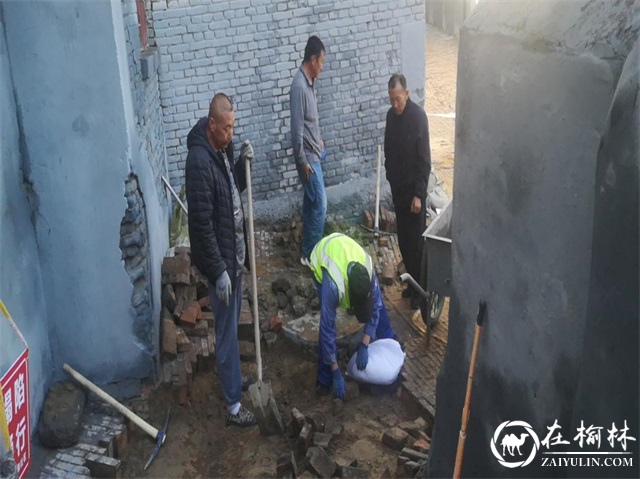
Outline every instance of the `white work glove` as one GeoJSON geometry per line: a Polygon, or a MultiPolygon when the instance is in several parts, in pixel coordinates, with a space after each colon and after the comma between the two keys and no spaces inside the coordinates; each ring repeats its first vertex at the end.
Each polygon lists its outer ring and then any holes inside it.
{"type": "Polygon", "coordinates": [[[216,279],[216,294],[220,301],[224,302],[224,304],[228,306],[232,290],[232,287],[229,275],[226,270],[216,279]]]}
{"type": "Polygon", "coordinates": [[[252,161],[254,157],[254,152],[251,144],[249,140],[245,140],[242,145],[240,149],[240,159],[243,161],[247,161],[252,162],[252,161]]]}

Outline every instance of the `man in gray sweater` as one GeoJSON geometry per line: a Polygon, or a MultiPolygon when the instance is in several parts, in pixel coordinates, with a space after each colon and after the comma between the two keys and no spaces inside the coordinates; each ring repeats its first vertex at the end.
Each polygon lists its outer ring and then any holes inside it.
{"type": "Polygon", "coordinates": [[[293,152],[297,170],[304,189],[303,208],[302,263],[308,266],[308,260],[315,245],[322,238],[325,222],[327,202],[326,198],[322,168],[320,162],[323,157],[324,144],[321,138],[319,123],[317,101],[313,83],[322,70],[325,56],[325,49],[321,40],[315,36],[311,36],[306,44],[303,63],[295,75],[290,90],[290,105],[292,140],[293,152]]]}

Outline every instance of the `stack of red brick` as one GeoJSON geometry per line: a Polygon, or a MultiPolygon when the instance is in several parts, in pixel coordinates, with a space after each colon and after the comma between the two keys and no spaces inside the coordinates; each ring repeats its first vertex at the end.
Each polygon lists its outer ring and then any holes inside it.
{"type": "Polygon", "coordinates": [[[163,382],[172,384],[177,392],[179,403],[183,405],[187,404],[194,376],[197,371],[210,370],[214,353],[213,313],[211,311],[208,293],[207,281],[191,263],[190,251],[189,247],[176,247],[174,256],[165,257],[162,266],[162,301],[161,326],[162,340],[163,382]]]}

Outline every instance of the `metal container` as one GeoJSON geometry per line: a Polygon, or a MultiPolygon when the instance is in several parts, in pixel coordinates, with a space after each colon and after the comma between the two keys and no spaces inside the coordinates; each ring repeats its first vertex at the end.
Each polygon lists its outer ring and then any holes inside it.
{"type": "Polygon", "coordinates": [[[434,292],[441,296],[451,296],[452,271],[451,250],[452,241],[451,235],[452,201],[451,199],[427,228],[423,234],[427,256],[427,284],[425,290],[434,292]]]}

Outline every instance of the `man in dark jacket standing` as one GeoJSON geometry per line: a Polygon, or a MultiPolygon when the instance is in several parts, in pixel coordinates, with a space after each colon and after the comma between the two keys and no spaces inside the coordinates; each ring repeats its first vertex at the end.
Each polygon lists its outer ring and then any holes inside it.
{"type": "Polygon", "coordinates": [[[208,117],[200,119],[190,132],[187,139],[188,152],[185,171],[186,192],[189,210],[188,219],[192,258],[199,271],[208,278],[210,299],[215,319],[215,351],[217,370],[227,409],[226,425],[251,426],[257,424],[253,413],[240,404],[243,383],[241,372],[237,331],[242,299],[242,268],[246,261],[246,233],[244,229],[244,215],[239,193],[246,188],[245,161],[253,159],[253,149],[247,141],[242,145],[239,161],[234,162],[232,144],[234,117],[232,102],[225,94],[217,93],[211,102],[208,117]]]}
{"type": "MultiPolygon", "coordinates": [[[[388,91],[391,107],[387,113],[384,146],[386,175],[390,184],[397,222],[398,241],[404,264],[408,272],[416,281],[420,281],[422,242],[422,236],[426,223],[426,201],[428,181],[431,169],[429,134],[427,117],[423,109],[410,99],[405,77],[401,74],[393,74],[389,80],[388,91]]],[[[419,294],[408,287],[403,293],[403,297],[411,297],[411,309],[418,309],[420,303],[419,294]]]]}

